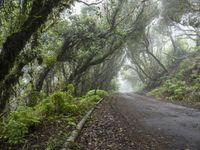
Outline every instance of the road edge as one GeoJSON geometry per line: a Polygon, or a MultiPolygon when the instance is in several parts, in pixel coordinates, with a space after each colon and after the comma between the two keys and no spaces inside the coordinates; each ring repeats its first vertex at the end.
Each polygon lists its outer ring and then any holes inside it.
{"type": "Polygon", "coordinates": [[[91,115],[97,107],[104,99],[103,97],[102,99],[100,99],[98,103],[96,103],[94,107],[89,110],[86,114],[77,125],[75,130],[72,131],[70,135],[67,139],[65,143],[64,142],[62,149],[60,150],[69,150],[69,148],[71,144],[71,143],[75,142],[75,141],[79,135],[79,134],[83,128],[86,122],[91,115]]]}

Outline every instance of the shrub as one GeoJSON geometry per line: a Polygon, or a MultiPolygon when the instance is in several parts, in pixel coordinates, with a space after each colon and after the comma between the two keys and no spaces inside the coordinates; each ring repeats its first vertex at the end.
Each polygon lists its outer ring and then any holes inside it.
{"type": "Polygon", "coordinates": [[[68,85],[68,92],[58,92],[54,93],[45,99],[38,103],[35,107],[31,108],[26,106],[27,107],[20,107],[17,111],[13,111],[10,115],[7,122],[6,122],[4,126],[2,138],[7,139],[9,143],[14,144],[16,144],[24,142],[24,138],[26,134],[27,134],[30,127],[39,123],[46,117],[49,119],[56,118],[60,116],[64,116],[69,118],[73,117],[75,118],[79,117],[85,113],[88,109],[101,99],[104,96],[108,93],[102,90],[97,90],[96,95],[94,90],[88,92],[85,97],[80,97],[76,98],[71,95],[71,94],[74,90],[73,85],[68,85]]]}
{"type": "Polygon", "coordinates": [[[185,82],[183,81],[178,80],[175,78],[174,78],[170,80],[166,80],[164,84],[165,85],[163,85],[166,90],[166,92],[168,92],[171,96],[170,95],[169,99],[174,100],[183,100],[183,97],[184,99],[186,92],[187,94],[187,87],[185,82]]]}
{"type": "Polygon", "coordinates": [[[65,107],[64,105],[65,109],[65,112],[62,112],[66,115],[73,116],[79,115],[77,114],[80,114],[80,111],[78,105],[79,104],[71,103],[65,103],[65,107]]]}
{"type": "Polygon", "coordinates": [[[163,98],[164,94],[163,96],[165,89],[162,87],[158,87],[160,88],[157,88],[146,94],[148,96],[155,96],[157,98],[163,98]]]}
{"type": "Polygon", "coordinates": [[[65,101],[66,93],[62,92],[57,92],[59,93],[54,93],[54,94],[50,96],[50,100],[52,101],[54,110],[51,110],[55,113],[63,113],[65,110],[65,101]]]}
{"type": "Polygon", "coordinates": [[[85,98],[81,98],[83,99],[79,100],[78,106],[80,113],[83,113],[87,110],[85,109],[90,107],[92,103],[88,103],[90,102],[85,98]]]}
{"type": "Polygon", "coordinates": [[[8,121],[5,125],[5,127],[3,133],[3,138],[8,140],[8,143],[15,144],[21,143],[24,141],[24,137],[28,132],[29,127],[34,125],[40,123],[41,118],[39,116],[33,109],[34,108],[26,107],[22,107],[17,110],[18,111],[13,111],[10,115],[8,121]]]}
{"type": "Polygon", "coordinates": [[[74,84],[68,84],[67,87],[67,91],[69,94],[73,94],[75,89],[73,85],[74,84]]]}
{"type": "Polygon", "coordinates": [[[28,104],[29,107],[31,107],[35,106],[38,102],[39,101],[42,99],[43,99],[43,95],[39,92],[35,91],[32,91],[30,97],[28,104]]]}
{"type": "Polygon", "coordinates": [[[45,99],[42,100],[39,104],[35,106],[35,109],[43,116],[47,116],[47,117],[52,115],[59,114],[63,113],[65,110],[66,93],[62,92],[58,92],[54,93],[45,99]]]}
{"type": "Polygon", "coordinates": [[[156,96],[157,98],[161,98],[165,96],[168,98],[166,99],[173,100],[183,100],[188,92],[189,92],[190,89],[189,89],[184,81],[179,80],[175,78],[171,78],[173,79],[169,79],[164,82],[163,85],[158,88],[157,88],[153,90],[146,95],[151,96],[156,96]]]}
{"type": "Polygon", "coordinates": [[[77,103],[78,101],[72,95],[67,92],[58,92],[54,93],[50,96],[43,100],[37,105],[36,105],[35,109],[39,111],[42,116],[50,117],[51,116],[63,114],[64,115],[71,115],[78,114],[78,110],[77,103]]]}
{"type": "Polygon", "coordinates": [[[99,95],[89,95],[91,96],[86,96],[85,99],[90,102],[95,102],[95,103],[99,101],[101,98],[99,95]]]}
{"type": "Polygon", "coordinates": [[[96,93],[95,90],[90,90],[92,91],[88,91],[86,95],[87,96],[97,95],[101,97],[101,98],[109,94],[107,93],[109,92],[107,92],[103,90],[96,90],[96,93]]]}
{"type": "Polygon", "coordinates": [[[55,63],[56,61],[56,57],[54,56],[48,56],[50,57],[45,57],[44,60],[45,64],[50,65],[55,63]]]}

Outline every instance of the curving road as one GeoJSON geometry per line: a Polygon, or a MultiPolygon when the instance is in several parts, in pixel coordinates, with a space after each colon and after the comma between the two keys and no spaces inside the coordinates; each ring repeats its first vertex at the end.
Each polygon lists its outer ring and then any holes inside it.
{"type": "Polygon", "coordinates": [[[99,107],[96,111],[94,115],[97,121],[91,126],[86,127],[82,133],[81,137],[79,140],[82,145],[82,149],[95,149],[99,150],[103,149],[118,150],[150,149],[155,150],[159,149],[162,150],[200,150],[200,111],[196,109],[189,108],[165,102],[155,100],[151,98],[135,94],[127,93],[117,93],[112,95],[105,98],[103,103],[99,107]],[[90,140],[85,141],[90,137],[90,140]]]}

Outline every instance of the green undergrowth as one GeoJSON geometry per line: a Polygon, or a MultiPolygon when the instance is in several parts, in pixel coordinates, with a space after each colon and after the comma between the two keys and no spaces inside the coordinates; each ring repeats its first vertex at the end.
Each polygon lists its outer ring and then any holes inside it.
{"type": "Polygon", "coordinates": [[[165,99],[172,101],[178,101],[190,103],[199,105],[200,101],[200,57],[196,55],[196,57],[186,59],[181,62],[176,72],[162,78],[162,84],[158,87],[146,94],[149,96],[154,96],[160,99],[164,98],[165,99]]]}
{"type": "Polygon", "coordinates": [[[102,90],[93,91],[95,90],[93,90],[88,92],[85,96],[79,97],[74,97],[72,94],[74,90],[73,86],[72,85],[68,85],[68,91],[66,92],[57,92],[52,94],[46,98],[42,100],[36,105],[33,107],[23,106],[19,107],[16,111],[11,112],[8,118],[3,124],[1,127],[1,135],[0,133],[1,139],[2,139],[11,144],[17,144],[22,143],[25,141],[25,137],[29,134],[30,130],[33,126],[36,126],[43,123],[43,121],[47,121],[51,122],[57,120],[64,120],[66,123],[66,127],[67,125],[71,126],[75,126],[83,115],[102,98],[109,93],[102,90]]]}

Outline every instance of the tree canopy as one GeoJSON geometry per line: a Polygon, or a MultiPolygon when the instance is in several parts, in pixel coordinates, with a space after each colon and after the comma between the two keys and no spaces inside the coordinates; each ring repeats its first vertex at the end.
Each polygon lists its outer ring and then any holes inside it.
{"type": "Polygon", "coordinates": [[[199,0],[106,0],[89,2],[82,0],[0,0],[0,114],[4,114],[4,112],[11,112],[22,105],[34,107],[46,97],[56,92],[62,91],[68,91],[67,85],[72,84],[74,88],[73,96],[81,96],[92,90],[100,89],[110,91],[117,90],[117,77],[121,70],[131,70],[132,75],[126,76],[133,84],[137,82],[148,87],[154,87],[160,83],[157,79],[170,72],[170,68],[181,60],[194,54],[199,53],[200,47],[200,5],[199,0]],[[77,13],[76,9],[80,9],[77,13]],[[130,63],[126,63],[127,59],[130,63]]]}
{"type": "MultiPolygon", "coordinates": [[[[32,94],[27,91],[45,91],[49,94],[59,87],[59,89],[65,89],[66,83],[73,83],[76,87],[78,94],[82,93],[79,87],[89,90],[91,86],[82,87],[80,82],[97,72],[93,71],[96,68],[102,68],[99,74],[103,74],[106,64],[112,64],[115,66],[122,65],[124,57],[128,57],[134,65],[129,67],[135,70],[143,83],[157,79],[157,75],[167,71],[167,67],[171,63],[165,61],[172,61],[187,51],[188,47],[194,48],[196,44],[189,44],[190,41],[199,44],[199,8],[198,2],[186,0],[180,1],[168,1],[156,0],[134,1],[100,1],[89,3],[82,1],[68,1],[64,0],[54,1],[49,0],[41,1],[36,0],[32,1],[26,0],[24,1],[1,1],[1,8],[0,17],[1,27],[0,42],[1,46],[0,63],[1,72],[0,77],[1,85],[0,89],[1,93],[1,112],[11,97],[27,93],[32,94]],[[80,14],[73,14],[73,7],[78,3],[82,4],[80,14]],[[169,60],[166,56],[174,55],[171,53],[175,53],[174,57],[169,60]],[[185,48],[179,43],[185,43],[185,48]],[[22,85],[27,89],[22,90],[22,85]],[[18,92],[14,89],[17,88],[18,92]]],[[[119,70],[112,66],[113,71],[107,72],[112,74],[108,82],[103,88],[108,89],[111,81],[117,74],[119,70]]],[[[86,82],[93,84],[93,81],[98,79],[91,79],[86,82]]],[[[101,87],[101,84],[96,86],[101,87]]]]}

